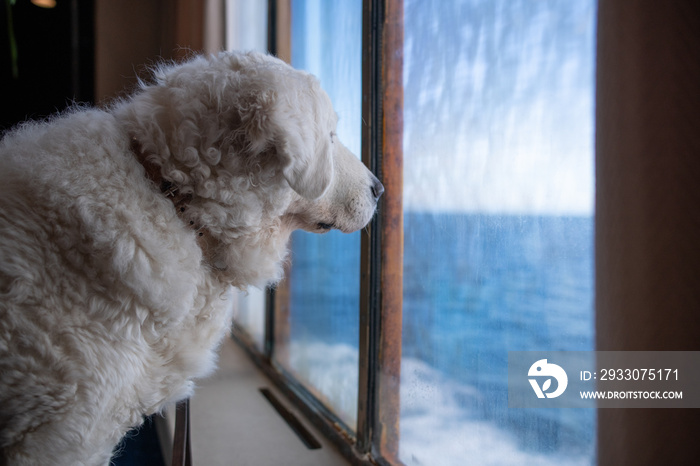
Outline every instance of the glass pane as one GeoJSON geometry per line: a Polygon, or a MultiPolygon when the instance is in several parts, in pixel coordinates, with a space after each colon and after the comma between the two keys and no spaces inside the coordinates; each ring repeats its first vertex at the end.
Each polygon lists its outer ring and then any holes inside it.
{"type": "MultiPolygon", "coordinates": [[[[226,0],[226,44],[227,50],[255,50],[263,53],[267,53],[267,2],[252,2],[236,0],[226,0]]],[[[234,320],[237,326],[243,329],[251,338],[257,349],[261,351],[264,349],[265,309],[265,291],[253,288],[249,288],[248,292],[242,292],[236,289],[232,289],[232,305],[234,309],[234,320]]]]}
{"type": "MultiPolygon", "coordinates": [[[[289,288],[289,342],[276,342],[282,346],[275,353],[280,362],[336,413],[349,428],[354,429],[356,423],[358,370],[360,245],[360,233],[344,234],[334,231],[320,236],[298,231],[292,235],[292,267],[288,274],[289,288]]],[[[319,78],[322,86],[329,95],[339,117],[338,136],[351,151],[359,156],[361,145],[361,34],[362,4],[360,0],[339,2],[294,0],[292,4],[292,65],[296,68],[307,70],[319,78]]]]}
{"type": "Polygon", "coordinates": [[[509,409],[507,397],[507,351],[593,350],[593,223],[594,177],[593,132],[595,6],[594,0],[457,0],[434,2],[406,0],[404,66],[405,105],[404,162],[404,296],[400,458],[408,465],[460,465],[467,464],[528,465],[594,464],[595,410],[559,409],[509,409]]]}
{"type": "Polygon", "coordinates": [[[242,292],[236,289],[232,289],[232,303],[234,311],[233,316],[235,324],[245,330],[259,352],[264,350],[265,316],[266,291],[251,287],[246,292],[242,292]]]}
{"type": "Polygon", "coordinates": [[[229,50],[254,50],[265,53],[268,51],[267,36],[267,27],[268,21],[267,2],[263,1],[235,0],[226,0],[225,6],[226,16],[226,48],[229,50]]]}

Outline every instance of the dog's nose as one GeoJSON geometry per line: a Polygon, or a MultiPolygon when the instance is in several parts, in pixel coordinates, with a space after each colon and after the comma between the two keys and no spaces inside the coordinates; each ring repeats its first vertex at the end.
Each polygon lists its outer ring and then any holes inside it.
{"type": "Polygon", "coordinates": [[[371,188],[372,194],[376,202],[377,201],[378,201],[384,191],[384,187],[380,181],[376,178],[375,177],[373,181],[373,185],[371,188]]]}

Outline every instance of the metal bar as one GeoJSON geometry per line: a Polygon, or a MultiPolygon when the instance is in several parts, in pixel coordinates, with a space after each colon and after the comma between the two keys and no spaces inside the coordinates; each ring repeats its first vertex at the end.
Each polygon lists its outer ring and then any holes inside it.
{"type": "MultiPolygon", "coordinates": [[[[271,359],[274,353],[275,339],[275,290],[269,287],[266,291],[265,307],[263,352],[266,358],[271,359]]],[[[277,0],[267,0],[267,52],[272,55],[277,55],[278,41],[277,29],[278,30],[277,0]]]]}
{"type": "Polygon", "coordinates": [[[277,33],[278,29],[277,24],[278,19],[277,10],[277,0],[267,0],[267,52],[272,55],[277,55],[278,42],[277,33]]]}
{"type": "MultiPolygon", "coordinates": [[[[376,421],[376,390],[379,314],[379,302],[380,286],[378,273],[380,266],[379,242],[381,230],[381,215],[377,215],[366,229],[362,231],[360,256],[361,264],[360,289],[358,406],[356,434],[358,452],[367,453],[371,450],[372,431],[376,421]]],[[[362,49],[362,160],[381,180],[381,174],[376,170],[380,167],[381,149],[381,58],[380,49],[381,19],[379,15],[381,4],[381,0],[363,0],[362,49]]]]}
{"type": "MultiPolygon", "coordinates": [[[[273,357],[279,361],[288,361],[288,346],[290,339],[289,317],[290,313],[290,291],[291,267],[288,262],[285,266],[284,280],[278,284],[276,288],[269,290],[266,308],[265,356],[271,361],[273,357]]],[[[270,52],[289,63],[291,59],[291,0],[268,0],[269,9],[268,13],[269,21],[268,26],[275,29],[268,36],[269,43],[268,47],[270,52]]]]}
{"type": "MultiPolygon", "coordinates": [[[[361,236],[360,271],[359,340],[358,383],[358,401],[356,430],[357,440],[357,448],[362,451],[367,451],[370,439],[372,422],[370,418],[371,410],[369,406],[370,394],[370,371],[369,367],[371,363],[370,353],[369,320],[369,279],[370,273],[369,244],[368,235],[363,232],[361,236]]],[[[364,163],[368,165],[372,149],[371,138],[372,115],[371,108],[371,101],[372,95],[369,91],[372,75],[370,71],[372,62],[371,43],[371,16],[369,12],[373,0],[363,0],[362,45],[362,116],[361,157],[364,163]]],[[[373,229],[374,220],[368,227],[373,229]]]]}
{"type": "Polygon", "coordinates": [[[265,313],[263,350],[266,358],[272,359],[275,347],[275,311],[276,293],[274,289],[267,288],[266,292],[266,296],[264,308],[265,313]]]}
{"type": "Polygon", "coordinates": [[[173,445],[172,466],[192,466],[190,439],[189,398],[177,403],[176,410],[175,431],[173,445]]]}

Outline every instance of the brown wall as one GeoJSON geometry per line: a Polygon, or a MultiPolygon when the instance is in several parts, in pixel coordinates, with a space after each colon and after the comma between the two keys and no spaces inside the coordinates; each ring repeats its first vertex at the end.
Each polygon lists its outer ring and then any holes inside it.
{"type": "Polygon", "coordinates": [[[205,31],[209,32],[206,40],[208,49],[212,51],[219,48],[223,41],[223,0],[95,0],[95,99],[97,103],[103,103],[133,88],[137,82],[136,76],[148,76],[146,67],[160,60],[181,59],[193,51],[202,51],[205,43],[205,31]],[[211,25],[206,27],[204,17],[211,25]]]}
{"type": "MultiPolygon", "coordinates": [[[[700,2],[692,0],[601,0],[599,4],[596,131],[596,286],[597,350],[640,351],[700,350],[700,2]]],[[[600,409],[598,415],[599,465],[620,465],[696,464],[700,455],[700,409],[600,409]]]]}

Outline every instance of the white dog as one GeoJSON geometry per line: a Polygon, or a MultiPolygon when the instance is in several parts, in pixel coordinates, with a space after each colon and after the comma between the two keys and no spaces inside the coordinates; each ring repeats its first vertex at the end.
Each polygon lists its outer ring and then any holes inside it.
{"type": "Polygon", "coordinates": [[[348,232],[363,228],[370,220],[384,187],[335,136],[336,118],[329,99],[312,75],[295,70],[276,58],[257,54],[223,53],[215,57],[198,57],[180,65],[157,69],[155,83],[142,85],[140,91],[106,111],[78,108],[44,123],[26,123],[0,140],[0,450],[0,464],[106,464],[115,445],[129,428],[140,424],[143,416],[192,394],[193,379],[212,372],[217,347],[229,325],[230,316],[224,296],[228,287],[262,286],[280,280],[289,236],[295,228],[321,233],[333,228],[348,232]]]}

